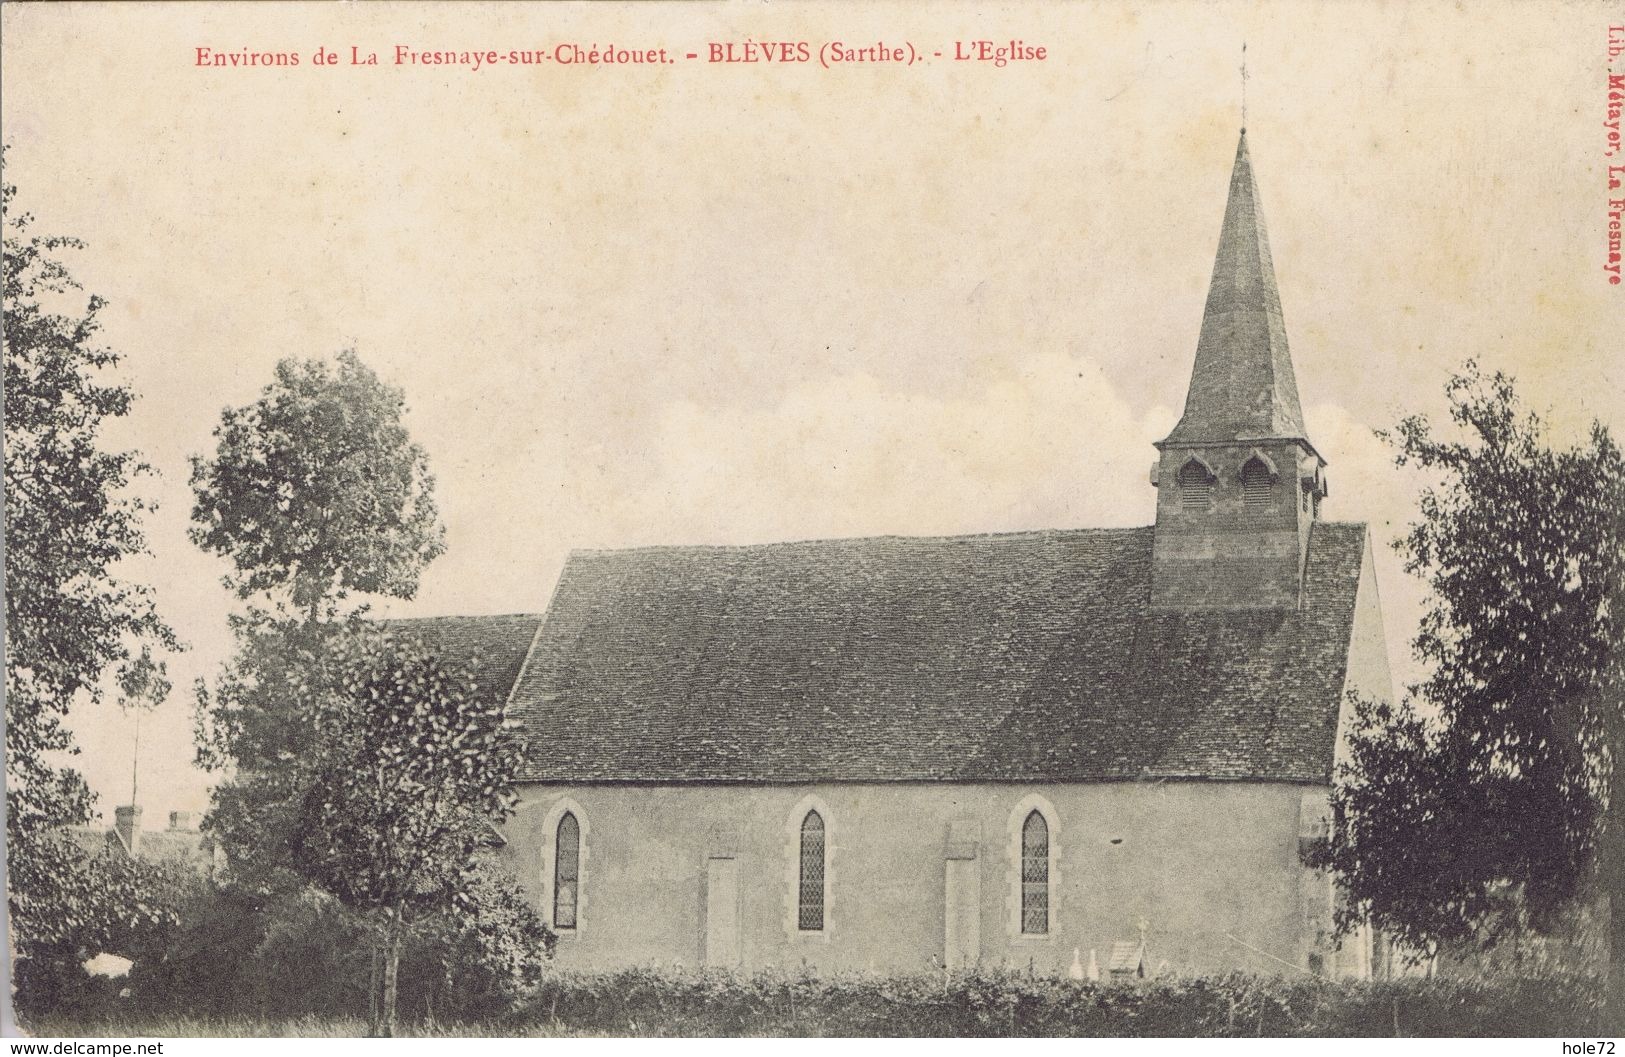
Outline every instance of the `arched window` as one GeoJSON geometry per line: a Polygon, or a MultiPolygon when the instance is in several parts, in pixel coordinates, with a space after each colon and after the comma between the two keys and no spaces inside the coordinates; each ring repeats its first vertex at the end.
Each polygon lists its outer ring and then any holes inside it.
{"type": "Polygon", "coordinates": [[[1268,507],[1273,501],[1274,476],[1268,467],[1258,458],[1254,457],[1246,462],[1241,472],[1244,506],[1248,511],[1259,511],[1268,507]]]}
{"type": "Polygon", "coordinates": [[[553,922],[555,929],[574,930],[577,924],[580,862],[580,827],[575,815],[567,811],[559,820],[555,834],[553,922]]]}
{"type": "Polygon", "coordinates": [[[798,905],[797,927],[803,931],[820,931],[824,928],[825,910],[825,829],[824,820],[817,810],[810,810],[803,819],[800,830],[798,905]]]}
{"type": "Polygon", "coordinates": [[[1213,476],[1205,466],[1196,459],[1191,459],[1180,469],[1178,476],[1178,482],[1181,506],[1187,510],[1195,510],[1206,509],[1210,504],[1213,476]]]}
{"type": "Polygon", "coordinates": [[[1049,931],[1049,827],[1041,811],[1033,809],[1023,823],[1021,835],[1021,933],[1026,934],[1043,934],[1049,931]]]}

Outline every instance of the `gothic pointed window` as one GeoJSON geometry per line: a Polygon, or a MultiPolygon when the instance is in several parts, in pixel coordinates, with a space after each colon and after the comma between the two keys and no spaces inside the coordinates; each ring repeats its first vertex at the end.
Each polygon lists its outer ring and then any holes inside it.
{"type": "Polygon", "coordinates": [[[580,828],[574,813],[566,812],[559,820],[555,836],[553,919],[555,929],[572,930],[576,928],[579,891],[580,853],[580,828]]]}
{"type": "Polygon", "coordinates": [[[1192,459],[1181,468],[1178,475],[1178,483],[1181,507],[1186,510],[1205,510],[1210,504],[1213,477],[1207,468],[1196,459],[1192,459]]]}
{"type": "Polygon", "coordinates": [[[817,810],[810,810],[803,819],[800,830],[798,902],[798,928],[803,931],[822,931],[825,920],[825,877],[826,849],[824,820],[817,810]]]}
{"type": "Polygon", "coordinates": [[[1266,510],[1273,501],[1274,476],[1262,460],[1255,457],[1247,461],[1241,472],[1244,507],[1250,512],[1266,510]]]}
{"type": "Polygon", "coordinates": [[[1041,812],[1035,808],[1029,813],[1022,826],[1021,841],[1021,933],[1026,934],[1046,934],[1049,930],[1050,882],[1049,859],[1049,826],[1041,812]]]}

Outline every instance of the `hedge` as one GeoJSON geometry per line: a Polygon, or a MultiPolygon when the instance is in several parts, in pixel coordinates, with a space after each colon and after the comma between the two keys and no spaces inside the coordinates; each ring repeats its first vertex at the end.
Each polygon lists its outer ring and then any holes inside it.
{"type": "Polygon", "coordinates": [[[513,1025],[516,1035],[537,1029],[586,1034],[682,1036],[785,1036],[1368,1037],[1547,1037],[1596,1033],[1603,987],[1595,976],[1573,975],[1515,978],[1348,981],[1257,976],[1164,977],[1117,985],[1003,972],[968,975],[834,975],[671,969],[631,969],[609,972],[554,970],[544,975],[537,994],[513,1025]]]}

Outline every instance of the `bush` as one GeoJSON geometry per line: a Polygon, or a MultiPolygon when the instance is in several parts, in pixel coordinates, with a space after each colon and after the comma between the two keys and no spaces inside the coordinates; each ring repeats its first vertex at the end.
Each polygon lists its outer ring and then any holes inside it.
{"type": "Polygon", "coordinates": [[[403,1014],[460,1019],[494,1017],[512,1012],[533,995],[558,937],[547,927],[522,891],[504,874],[493,867],[476,873],[459,901],[462,909],[437,916],[415,932],[403,949],[399,981],[399,1009],[403,1014]]]}
{"type": "Polygon", "coordinates": [[[335,902],[300,891],[266,894],[234,886],[205,885],[196,890],[181,913],[181,923],[171,936],[138,953],[127,983],[138,1008],[154,1012],[182,1012],[202,1016],[282,1015],[348,1012],[365,1005],[366,939],[360,925],[335,902]]]}
{"type": "Polygon", "coordinates": [[[1602,983],[1595,977],[1574,975],[1472,981],[1429,979],[1363,982],[1250,976],[1166,977],[1120,986],[1014,973],[810,976],[805,974],[640,968],[611,972],[549,971],[515,1031],[547,1029],[577,1032],[677,1036],[795,1036],[1332,1037],[1389,1036],[1454,1037],[1552,1036],[1596,1031],[1602,983]]]}
{"type": "MultiPolygon", "coordinates": [[[[374,935],[369,923],[331,897],[309,887],[269,896],[240,887],[201,886],[182,910],[179,928],[138,954],[128,982],[133,1005],[144,1011],[214,1017],[360,1016],[367,1012],[374,935]]],[[[399,1007],[403,1015],[459,1019],[509,1014],[531,996],[555,939],[511,881],[492,868],[478,873],[458,908],[419,923],[403,950],[399,978],[399,1007]]]]}
{"type": "Polygon", "coordinates": [[[20,1017],[65,1011],[83,1012],[107,1008],[115,1002],[123,985],[86,973],[82,963],[104,951],[123,955],[161,940],[172,932],[196,876],[183,867],[172,863],[155,863],[104,853],[87,856],[62,840],[51,851],[57,857],[53,898],[60,912],[52,918],[56,927],[43,930],[36,921],[13,961],[14,1000],[20,1017]]]}
{"type": "MultiPolygon", "coordinates": [[[[433,1017],[419,1015],[402,1024],[403,1034],[458,1036],[576,1035],[866,1037],[927,1036],[1194,1037],[1503,1037],[1593,1034],[1598,1030],[1599,979],[1590,975],[1476,980],[1415,979],[1387,982],[1345,982],[1246,976],[1164,977],[1122,986],[1004,973],[959,976],[850,974],[822,977],[799,973],[637,968],[608,973],[547,969],[525,1006],[512,1016],[473,1021],[443,1013],[437,998],[433,1017]]],[[[360,1034],[366,1021],[355,1014],[162,1012],[128,1001],[112,1012],[57,1015],[39,1025],[55,1035],[279,1036],[360,1034]]]]}

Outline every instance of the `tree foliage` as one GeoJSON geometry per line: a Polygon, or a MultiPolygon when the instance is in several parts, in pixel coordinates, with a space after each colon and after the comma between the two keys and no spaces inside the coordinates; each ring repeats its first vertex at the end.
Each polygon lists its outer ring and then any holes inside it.
{"type": "Polygon", "coordinates": [[[70,840],[52,838],[40,853],[26,858],[24,870],[48,869],[52,903],[76,908],[76,914],[34,915],[49,927],[35,931],[26,950],[12,964],[16,1006],[25,1017],[83,1011],[88,1001],[103,992],[84,970],[84,962],[103,951],[130,958],[160,946],[175,934],[187,893],[203,883],[188,865],[170,861],[147,861],[109,850],[93,855],[70,840]]]}
{"type": "Polygon", "coordinates": [[[121,356],[98,343],[101,297],[85,298],[58,254],[83,247],[77,239],[34,234],[32,216],[16,209],[16,188],[1,180],[4,218],[3,272],[6,625],[6,825],[11,919],[20,948],[86,925],[97,911],[69,894],[81,890],[54,835],[62,827],[90,821],[92,796],[82,777],[62,760],[76,751],[64,718],[76,698],[100,696],[104,679],[127,663],[137,642],[174,647],[173,635],[156,613],[150,591],[117,576],[118,561],[146,550],[140,520],[148,505],[129,491],[134,478],[148,470],[135,452],[108,448],[102,434],[107,421],[127,415],[134,398],[130,388],[107,378],[121,356]]]}
{"type": "Polygon", "coordinates": [[[278,618],[264,611],[231,617],[237,651],[211,687],[200,684],[194,720],[199,762],[207,769],[230,773],[214,788],[206,826],[226,855],[235,882],[264,893],[295,884],[288,857],[304,777],[297,766],[313,736],[296,704],[322,660],[330,640],[355,623],[353,619],[336,625],[312,624],[293,618],[278,618]]]}
{"type": "Polygon", "coordinates": [[[275,379],[250,406],[225,409],[214,435],[218,445],[213,459],[193,458],[191,482],[195,497],[192,538],[201,548],[229,559],[233,569],[226,582],[244,599],[266,599],[279,611],[303,615],[312,620],[327,618],[353,592],[409,599],[415,594],[421,569],[445,549],[425,453],[409,437],[402,422],[403,392],[380,381],[352,349],[339,354],[336,370],[323,360],[284,359],[276,366],[275,379]]]}
{"type": "Polygon", "coordinates": [[[403,398],[347,350],[334,368],[320,361],[284,360],[258,401],[223,413],[212,458],[193,460],[193,540],[233,565],[227,582],[248,605],[233,621],[238,651],[212,688],[199,687],[198,736],[201,762],[234,773],[217,787],[207,824],[231,860],[230,884],[280,905],[297,905],[312,884],[366,920],[377,956],[372,991],[390,996],[374,1008],[393,1011],[398,959],[412,925],[427,923],[478,896],[473,854],[506,814],[518,748],[503,722],[501,705],[481,698],[471,672],[364,625],[365,595],[412,598],[423,567],[444,549],[426,457],[402,426],[403,398]]]}
{"type": "MultiPolygon", "coordinates": [[[[180,924],[149,949],[134,951],[136,963],[128,979],[132,1002],[144,1011],[225,1017],[346,1016],[366,1005],[370,958],[376,930],[368,915],[350,909],[319,888],[299,888],[267,898],[240,886],[194,887],[181,907],[180,924]]],[[[440,910],[423,919],[403,946],[399,974],[399,1006],[404,1015],[465,1019],[497,1016],[510,1012],[533,995],[555,939],[520,889],[500,868],[482,858],[465,891],[462,908],[440,910]]]]}
{"type": "Polygon", "coordinates": [[[499,694],[481,694],[472,665],[450,663],[415,639],[364,629],[338,639],[310,681],[298,689],[298,712],[313,734],[308,750],[295,764],[303,787],[290,837],[293,867],[304,877],[353,909],[378,915],[382,966],[381,999],[374,1028],[387,1035],[394,1024],[397,964],[408,927],[426,914],[462,903],[471,888],[478,854],[513,807],[512,788],[523,751],[499,694]]]}
{"type": "Polygon", "coordinates": [[[1431,473],[1435,482],[1421,494],[1418,520],[1397,544],[1408,571],[1425,579],[1431,598],[1413,647],[1429,673],[1400,704],[1356,702],[1348,759],[1333,797],[1333,838],[1312,859],[1339,872],[1351,898],[1339,921],[1346,929],[1364,917],[1419,950],[1450,940],[1494,941],[1514,928],[1547,929],[1598,885],[1615,890],[1616,945],[1625,902],[1619,898],[1625,863],[1617,855],[1622,799],[1618,794],[1622,720],[1621,632],[1625,614],[1625,462],[1605,428],[1595,424],[1586,444],[1564,450],[1550,446],[1540,418],[1520,408],[1511,379],[1498,373],[1486,376],[1472,363],[1447,385],[1452,430],[1442,437],[1424,416],[1407,417],[1388,438],[1398,449],[1397,462],[1431,473]]]}
{"type": "Polygon", "coordinates": [[[334,368],[321,360],[284,359],[257,401],[222,412],[212,459],[192,459],[193,542],[231,561],[227,584],[249,605],[231,619],[237,651],[212,688],[199,684],[195,717],[200,764],[232,773],[215,788],[208,826],[218,836],[239,880],[264,891],[286,883],[290,817],[298,795],[297,774],[287,765],[303,756],[312,733],[292,705],[298,691],[291,681],[303,679],[362,607],[344,605],[356,592],[410,599],[425,565],[444,549],[426,457],[403,428],[404,394],[380,381],[353,351],[345,351],[334,368]]]}

